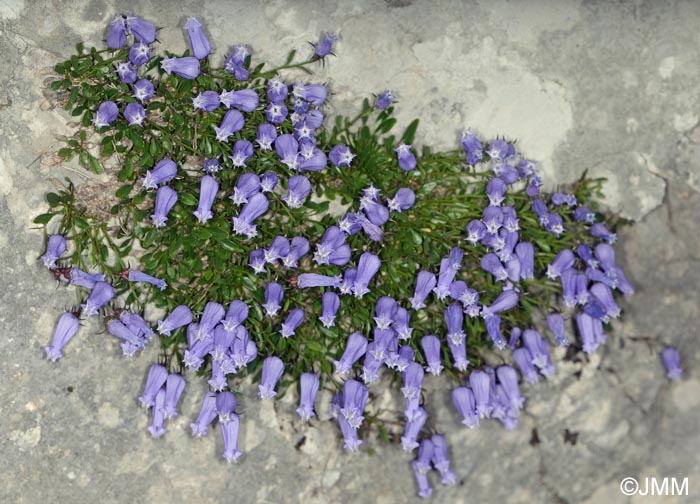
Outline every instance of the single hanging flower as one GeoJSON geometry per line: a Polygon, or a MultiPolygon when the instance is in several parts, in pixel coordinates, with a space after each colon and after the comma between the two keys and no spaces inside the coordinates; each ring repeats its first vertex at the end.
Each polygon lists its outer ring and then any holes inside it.
{"type": "Polygon", "coordinates": [[[216,406],[217,398],[217,394],[213,392],[207,392],[204,396],[198,417],[196,421],[190,424],[193,437],[202,437],[207,434],[208,428],[217,416],[216,406]]]}
{"type": "Polygon", "coordinates": [[[260,192],[261,188],[261,181],[258,175],[250,172],[247,172],[240,175],[234,188],[234,194],[228,197],[237,205],[239,205],[247,203],[251,197],[260,192]]]}
{"type": "Polygon", "coordinates": [[[168,375],[165,385],[165,399],[163,409],[165,418],[173,418],[178,416],[177,405],[184,391],[186,383],[184,379],[181,375],[173,373],[168,375]]]}
{"type": "Polygon", "coordinates": [[[288,190],[286,195],[282,199],[291,208],[297,208],[302,206],[309,195],[311,191],[311,185],[309,181],[305,176],[298,175],[291,177],[288,181],[288,190]]]}
{"type": "Polygon", "coordinates": [[[333,362],[336,373],[341,376],[345,376],[349,374],[352,367],[365,353],[367,351],[368,343],[367,339],[362,334],[355,332],[348,337],[345,348],[340,360],[334,360],[333,362]]]}
{"type": "Polygon", "coordinates": [[[202,25],[196,17],[188,17],[182,29],[187,31],[193,55],[200,60],[208,57],[211,51],[211,45],[204,32],[202,25]]]}
{"type": "Polygon", "coordinates": [[[381,266],[381,262],[378,256],[365,251],[361,256],[358,262],[357,274],[353,283],[352,290],[356,298],[361,298],[370,291],[368,287],[369,283],[379,270],[381,266]]]}
{"type": "Polygon", "coordinates": [[[43,263],[46,268],[56,268],[56,260],[65,252],[67,247],[65,238],[60,235],[50,235],[47,242],[47,246],[45,254],[41,258],[43,263]]]}
{"type": "Polygon", "coordinates": [[[129,126],[135,125],[141,127],[146,117],[146,113],[144,107],[138,103],[134,102],[127,104],[124,110],[124,116],[127,121],[129,126]]]}
{"type": "Polygon", "coordinates": [[[417,163],[416,159],[414,155],[411,151],[411,146],[406,144],[401,144],[396,148],[394,149],[397,154],[397,158],[399,166],[403,171],[411,171],[415,169],[417,163]]]}
{"type": "Polygon", "coordinates": [[[105,282],[96,282],[90,295],[87,299],[85,304],[81,305],[83,315],[89,317],[98,313],[98,310],[108,303],[114,298],[115,292],[112,286],[105,282]]]}
{"type": "Polygon", "coordinates": [[[269,399],[277,395],[277,393],[274,389],[282,375],[284,370],[284,364],[277,356],[269,356],[263,362],[261,380],[259,386],[259,391],[258,396],[264,400],[269,399]]]}
{"type": "Polygon", "coordinates": [[[435,335],[426,335],[421,340],[421,346],[425,355],[427,365],[428,365],[427,371],[435,376],[440,375],[443,368],[440,359],[440,341],[435,335]]]}
{"type": "Polygon", "coordinates": [[[149,369],[143,394],[138,398],[142,407],[146,408],[154,406],[157,394],[165,384],[168,377],[168,371],[164,366],[157,364],[152,364],[149,369]]]}
{"type": "Polygon", "coordinates": [[[116,104],[112,101],[106,101],[100,104],[93,120],[94,128],[100,128],[108,126],[118,117],[118,108],[116,104]]]}
{"type": "Polygon", "coordinates": [[[212,218],[212,214],[211,209],[215,198],[218,191],[219,185],[215,178],[209,175],[207,175],[201,178],[198,208],[193,214],[199,222],[203,224],[212,218]]]}
{"type": "Polygon", "coordinates": [[[244,234],[248,239],[257,236],[257,227],[252,223],[269,209],[269,200],[261,193],[257,193],[245,204],[238,216],[233,218],[233,231],[237,234],[244,234]]]}
{"type": "Polygon", "coordinates": [[[329,291],[323,294],[322,299],[322,314],[319,318],[325,328],[335,327],[335,318],[340,305],[340,298],[336,293],[329,291]]]}
{"type": "Polygon", "coordinates": [[[227,142],[229,137],[243,128],[245,121],[241,113],[237,110],[232,109],[226,112],[219,126],[213,126],[216,134],[216,140],[220,142],[227,142]]]}
{"type": "MultiPolygon", "coordinates": [[[[228,108],[236,108],[244,112],[252,112],[257,108],[259,101],[258,93],[251,89],[243,89],[236,91],[229,91],[223,90],[220,95],[220,102],[228,108]]],[[[260,132],[260,126],[272,126],[261,124],[258,128],[258,132],[260,132]]]]}
{"type": "Polygon", "coordinates": [[[547,315],[546,319],[547,323],[555,338],[556,344],[559,346],[567,346],[569,343],[565,333],[565,323],[563,318],[560,314],[555,312],[547,315]]]}
{"type": "Polygon", "coordinates": [[[337,41],[338,37],[332,33],[326,32],[314,46],[314,57],[321,59],[332,53],[333,48],[333,44],[337,41]]]}
{"type": "Polygon", "coordinates": [[[179,198],[176,191],[167,186],[161,186],[156,193],[156,198],[154,212],[151,216],[154,226],[163,228],[168,220],[168,214],[179,198]]]}
{"type": "Polygon", "coordinates": [[[427,421],[428,415],[424,408],[420,407],[417,410],[413,419],[406,422],[403,436],[401,438],[402,449],[407,452],[410,452],[419,447],[419,443],[417,442],[417,438],[426,421],[427,421]]]}
{"type": "Polygon", "coordinates": [[[187,325],[191,323],[193,319],[192,311],[185,305],[179,305],[171,311],[169,315],[162,321],[159,320],[157,324],[157,332],[162,335],[170,336],[171,332],[179,328],[187,325]]]}
{"type": "Polygon", "coordinates": [[[143,282],[148,283],[157,287],[161,291],[165,289],[167,285],[165,281],[161,279],[149,275],[137,270],[128,270],[128,281],[133,282],[143,282]]]}
{"type": "Polygon", "coordinates": [[[177,174],[177,166],[174,161],[168,158],[164,158],[156,164],[153,170],[148,170],[145,177],[142,180],[143,187],[147,189],[157,189],[159,185],[166,183],[174,179],[177,174]]]}
{"type": "Polygon", "coordinates": [[[386,90],[379,94],[376,98],[375,103],[375,107],[380,110],[384,110],[388,108],[388,107],[397,100],[394,95],[390,90],[386,90]]]}
{"type": "Polygon", "coordinates": [[[661,359],[667,371],[667,377],[672,380],[680,380],[682,376],[682,369],[680,365],[680,356],[678,351],[672,347],[666,347],[661,353],[661,359]]]}
{"type": "Polygon", "coordinates": [[[288,315],[285,321],[282,325],[280,333],[283,338],[288,338],[295,335],[295,331],[302,323],[304,319],[305,314],[303,309],[299,308],[294,308],[288,315]]]}
{"type": "Polygon", "coordinates": [[[265,310],[267,317],[275,317],[281,308],[281,304],[284,294],[282,286],[275,282],[270,282],[265,289],[265,302],[262,306],[265,310]]]}
{"type": "Polygon", "coordinates": [[[153,439],[160,438],[166,431],[163,426],[165,417],[164,412],[164,408],[166,392],[164,388],[160,388],[157,392],[155,396],[152,414],[152,420],[151,425],[147,428],[153,439]]]}
{"type": "Polygon", "coordinates": [[[455,407],[462,419],[462,424],[471,429],[479,426],[479,414],[476,408],[476,403],[474,395],[471,389],[466,387],[457,387],[452,392],[452,400],[455,407]]]}
{"type": "Polygon", "coordinates": [[[431,440],[426,438],[421,442],[418,456],[412,463],[413,470],[419,487],[419,491],[418,495],[422,498],[428,498],[432,493],[432,489],[429,484],[427,477],[427,473],[431,470],[431,463],[434,456],[434,446],[431,440]]]}
{"type": "Polygon", "coordinates": [[[345,145],[336,145],[329,151],[329,158],[334,166],[339,168],[342,167],[349,167],[352,161],[357,155],[352,152],[349,147],[345,145]]]}
{"type": "Polygon", "coordinates": [[[127,41],[126,36],[127,29],[126,24],[126,20],[124,16],[118,15],[108,24],[108,31],[106,39],[108,47],[111,49],[119,49],[125,46],[127,41]]]}
{"type": "Polygon", "coordinates": [[[234,144],[233,151],[232,155],[228,157],[231,161],[234,168],[247,167],[246,162],[252,157],[253,153],[253,144],[246,140],[237,140],[234,144]]]}
{"type": "Polygon", "coordinates": [[[521,373],[525,381],[532,384],[539,382],[540,378],[533,364],[533,359],[532,355],[528,349],[524,347],[513,349],[513,358],[521,373]]]}
{"type": "Polygon", "coordinates": [[[412,308],[416,310],[426,307],[425,300],[429,294],[433,291],[437,284],[437,278],[433,273],[421,270],[417,275],[415,288],[413,297],[409,298],[412,308]]]}
{"type": "Polygon", "coordinates": [[[133,35],[136,40],[146,44],[150,44],[154,42],[156,37],[156,29],[154,25],[140,17],[136,16],[126,16],[126,24],[128,29],[133,35]]]}
{"type": "Polygon", "coordinates": [[[315,415],[314,410],[314,404],[316,395],[318,391],[320,382],[318,376],[312,373],[303,373],[300,377],[300,404],[296,411],[305,422],[315,415]]]}
{"type": "Polygon", "coordinates": [[[238,450],[238,442],[240,422],[238,415],[234,413],[230,415],[230,421],[226,422],[219,422],[219,425],[222,435],[224,446],[223,458],[229,463],[238,459],[242,454],[242,452],[238,450]]]}
{"type": "Polygon", "coordinates": [[[60,316],[55,328],[51,344],[48,346],[44,347],[47,359],[53,362],[63,357],[62,351],[65,346],[77,332],[80,326],[79,319],[73,313],[65,312],[60,316]]]}
{"type": "Polygon", "coordinates": [[[131,95],[142,103],[150,99],[154,96],[154,87],[152,83],[147,79],[144,78],[137,81],[133,85],[133,90],[135,94],[131,95]]]}
{"type": "Polygon", "coordinates": [[[136,66],[139,67],[143,65],[149,61],[151,56],[151,47],[146,44],[142,42],[137,42],[130,47],[128,58],[131,63],[136,66]]]}
{"type": "Polygon", "coordinates": [[[201,92],[195,97],[192,100],[194,111],[201,110],[208,112],[211,112],[217,109],[220,104],[219,94],[217,92],[210,90],[206,90],[208,91],[201,92]]]}
{"type": "Polygon", "coordinates": [[[196,78],[200,73],[200,63],[198,59],[194,57],[169,57],[165,56],[161,62],[161,68],[169,75],[173,73],[185,79],[191,80],[196,78]]]}

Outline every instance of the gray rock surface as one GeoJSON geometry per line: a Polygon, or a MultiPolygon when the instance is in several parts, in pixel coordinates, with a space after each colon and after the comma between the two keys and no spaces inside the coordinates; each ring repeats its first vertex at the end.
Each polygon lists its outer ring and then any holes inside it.
{"type": "Polygon", "coordinates": [[[183,49],[182,20],[192,14],[202,17],[222,59],[226,44],[251,43],[255,59],[281,62],[291,47],[302,48],[327,28],[341,34],[337,57],[318,76],[332,83],[335,111],[352,112],[362,96],[389,88],[398,94],[400,123],[422,118],[417,142],[445,148],[455,147],[460,129],[470,125],[481,134],[517,138],[523,151],[541,162],[548,184],[573,181],[584,171],[611,179],[605,190],[611,209],[638,222],[622,231],[618,253],[637,291],[602,352],[578,362],[561,362],[554,381],[525,388],[526,413],[515,431],[505,432],[493,421],[472,432],[461,428],[441,387],[427,398],[434,428],[446,434],[459,486],[445,489],[433,476],[435,502],[498,502],[605,503],[694,502],[700,501],[700,378],[697,372],[700,265],[700,107],[698,89],[700,70],[699,2],[605,2],[559,1],[497,2],[343,1],[203,2],[39,1],[0,0],[0,275],[6,287],[0,291],[0,502],[239,502],[416,502],[408,456],[395,446],[373,445],[374,453],[343,454],[336,429],[325,413],[309,427],[296,420],[292,398],[260,404],[250,392],[241,398],[243,459],[234,466],[220,461],[222,445],[217,433],[202,440],[190,440],[187,426],[198,407],[203,383],[190,378],[180,417],[168,424],[169,434],[155,442],[146,434],[147,414],[135,404],[152,354],[132,360],[122,358],[114,341],[101,333],[95,321],[87,322],[57,366],[43,360],[42,346],[48,342],[58,312],[76,302],[68,290],[57,290],[37,262],[44,240],[30,221],[45,210],[44,193],[67,174],[77,181],[98,178],[55,163],[56,137],[66,130],[67,115],[44,99],[44,82],[53,64],[69,55],[79,40],[98,45],[106,23],[116,12],[131,11],[157,22],[164,47],[183,49]],[[626,477],[689,477],[690,498],[623,497],[618,482],[626,477]],[[667,382],[657,352],[667,343],[679,347],[687,374],[681,383],[667,382]]]}

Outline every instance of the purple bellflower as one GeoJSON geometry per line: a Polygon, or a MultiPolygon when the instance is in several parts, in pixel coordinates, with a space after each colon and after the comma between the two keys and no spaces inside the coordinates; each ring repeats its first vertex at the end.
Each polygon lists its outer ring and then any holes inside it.
{"type": "Polygon", "coordinates": [[[401,438],[402,447],[405,452],[410,452],[419,447],[419,443],[417,442],[417,438],[426,421],[427,421],[428,415],[424,408],[418,407],[412,420],[407,421],[405,425],[404,435],[401,438]]]}
{"type": "Polygon", "coordinates": [[[245,121],[242,115],[238,110],[233,109],[227,111],[222,120],[221,124],[218,126],[213,126],[216,133],[216,139],[220,142],[227,142],[229,137],[243,128],[245,121]]]}
{"type": "Polygon", "coordinates": [[[333,44],[337,41],[338,37],[334,34],[326,32],[314,46],[314,56],[318,58],[323,58],[332,53],[333,48],[333,44]]]}
{"type": "Polygon", "coordinates": [[[268,171],[263,174],[261,178],[261,188],[262,192],[272,192],[278,183],[278,177],[273,171],[268,171]]]}
{"type": "Polygon", "coordinates": [[[224,445],[223,458],[230,463],[238,459],[243,454],[238,449],[238,443],[240,420],[237,414],[234,413],[230,415],[230,421],[226,422],[219,422],[219,424],[222,435],[224,445]]]}
{"type": "Polygon", "coordinates": [[[402,307],[398,307],[393,317],[393,328],[396,332],[399,340],[406,340],[410,339],[413,329],[410,325],[410,315],[407,309],[402,307]]]}
{"type": "Polygon", "coordinates": [[[247,319],[249,312],[248,306],[243,301],[237,300],[233,300],[229,305],[228,309],[224,318],[221,323],[225,331],[231,332],[235,330],[247,319]]]}
{"type": "Polygon", "coordinates": [[[128,275],[128,281],[133,282],[143,282],[151,284],[157,287],[161,291],[165,289],[167,285],[165,281],[161,279],[149,275],[137,270],[129,270],[128,275]]]}
{"type": "Polygon", "coordinates": [[[265,303],[262,305],[266,312],[266,316],[271,317],[275,317],[281,308],[281,303],[284,295],[282,287],[279,283],[271,282],[265,287],[265,303]]]}
{"type": "Polygon", "coordinates": [[[256,138],[256,142],[262,151],[268,151],[272,149],[272,143],[275,142],[276,144],[277,132],[274,125],[265,123],[258,126],[257,134],[256,138]]]}
{"type": "Polygon", "coordinates": [[[435,275],[430,272],[422,270],[417,275],[415,288],[413,297],[409,298],[412,308],[416,310],[426,307],[425,300],[437,285],[437,280],[435,275]]]}
{"type": "Polygon", "coordinates": [[[207,175],[202,178],[200,186],[199,203],[196,211],[193,213],[200,223],[205,223],[212,218],[212,214],[211,209],[219,187],[218,183],[215,178],[209,175],[207,175]]]}
{"type": "Polygon", "coordinates": [[[337,312],[340,306],[340,298],[336,293],[328,291],[324,293],[322,297],[322,314],[319,319],[325,328],[335,327],[335,320],[337,312]]]}
{"type": "Polygon", "coordinates": [[[471,389],[473,393],[476,406],[476,411],[480,418],[490,417],[492,409],[490,401],[491,381],[490,375],[483,371],[474,371],[470,373],[468,381],[471,389]]]}
{"type": "Polygon", "coordinates": [[[142,180],[143,187],[147,189],[157,189],[160,184],[166,183],[175,178],[177,171],[177,166],[174,161],[168,158],[164,158],[156,164],[153,170],[148,170],[145,177],[142,180]]]}
{"type": "Polygon", "coordinates": [[[45,254],[41,258],[43,263],[46,268],[56,268],[56,260],[67,250],[66,241],[64,237],[60,235],[50,235],[47,242],[47,246],[45,254]]]}
{"type": "Polygon", "coordinates": [[[297,236],[291,240],[289,252],[281,259],[286,268],[296,268],[299,260],[309,252],[310,248],[309,242],[305,237],[297,236]]]}
{"type": "Polygon", "coordinates": [[[394,321],[394,317],[398,308],[396,301],[392,298],[388,296],[382,296],[377,302],[375,309],[375,315],[374,320],[379,329],[387,329],[394,321]]]}
{"type": "Polygon", "coordinates": [[[169,75],[173,73],[185,79],[191,80],[196,78],[200,73],[200,63],[198,59],[194,57],[169,57],[165,56],[161,62],[161,68],[169,75]]]}
{"type": "Polygon", "coordinates": [[[477,412],[474,394],[470,388],[464,387],[457,387],[452,392],[452,400],[455,407],[462,419],[462,424],[471,429],[479,426],[479,415],[477,412]]]}
{"type": "Polygon", "coordinates": [[[410,209],[414,205],[416,196],[412,190],[408,188],[400,188],[396,193],[393,198],[387,198],[387,204],[390,211],[395,211],[401,213],[402,211],[410,209]]]}
{"type": "Polygon", "coordinates": [[[295,331],[302,323],[304,319],[305,314],[303,309],[299,308],[296,308],[290,311],[284,323],[282,323],[280,334],[281,334],[283,338],[288,338],[295,335],[295,331]]]}
{"type": "Polygon", "coordinates": [[[142,103],[150,99],[154,96],[154,86],[149,80],[144,78],[137,81],[133,84],[133,90],[135,94],[131,95],[142,103]]]}
{"type": "Polygon", "coordinates": [[[211,337],[214,329],[224,317],[224,309],[222,305],[216,302],[210,302],[205,305],[199,324],[198,328],[194,335],[196,339],[206,339],[211,337]]]}
{"type": "Polygon", "coordinates": [[[249,265],[253,270],[255,274],[259,274],[264,272],[266,263],[264,257],[264,250],[252,250],[249,255],[249,265]]]}
{"type": "MultiPolygon", "coordinates": [[[[257,107],[259,102],[259,98],[256,92],[251,89],[242,89],[244,90],[232,91],[228,91],[224,90],[219,96],[221,104],[222,104],[228,108],[236,108],[244,112],[253,112],[257,107]]],[[[258,134],[260,131],[260,126],[264,126],[271,127],[276,137],[276,131],[274,130],[274,126],[263,124],[258,127],[258,134]]],[[[266,128],[262,130],[265,131],[266,128]]]]}
{"type": "Polygon", "coordinates": [[[539,382],[539,376],[536,369],[533,364],[533,359],[532,355],[528,349],[524,347],[521,347],[513,350],[513,357],[516,364],[520,370],[525,381],[532,384],[539,382]]]}
{"type": "Polygon", "coordinates": [[[60,317],[55,328],[51,344],[48,346],[44,347],[47,359],[53,362],[63,357],[62,351],[65,346],[78,331],[80,324],[79,320],[73,313],[65,312],[60,317]]]}
{"type": "Polygon", "coordinates": [[[667,377],[672,380],[680,380],[682,376],[682,369],[680,363],[680,356],[678,350],[672,347],[666,347],[661,353],[661,359],[667,371],[667,377]]]}
{"type": "Polygon", "coordinates": [[[361,334],[356,332],[349,335],[345,348],[340,360],[334,360],[333,362],[336,373],[341,376],[345,376],[349,374],[352,367],[367,351],[368,343],[367,339],[361,334]]]}
{"type": "Polygon", "coordinates": [[[111,49],[119,49],[125,46],[127,42],[126,36],[127,32],[126,20],[124,16],[118,15],[109,23],[107,35],[106,39],[108,47],[111,49]]]}
{"type": "Polygon", "coordinates": [[[583,352],[590,354],[595,352],[599,345],[595,335],[593,318],[586,313],[579,313],[576,317],[576,321],[578,330],[582,345],[583,352]]]}
{"type": "Polygon", "coordinates": [[[217,416],[216,406],[217,400],[217,394],[213,392],[207,392],[204,396],[198,417],[196,421],[190,424],[190,428],[194,437],[202,437],[207,434],[208,428],[217,416]]]}
{"type": "Polygon", "coordinates": [[[165,385],[164,418],[173,418],[178,416],[177,405],[184,391],[186,383],[184,379],[181,375],[173,373],[168,375],[165,385]]]}
{"type": "Polygon", "coordinates": [[[291,251],[291,246],[289,240],[285,237],[281,235],[277,235],[273,240],[269,247],[264,251],[265,263],[274,264],[279,259],[286,257],[291,251]]]}
{"type": "Polygon", "coordinates": [[[234,144],[233,149],[233,153],[228,157],[231,161],[233,166],[236,168],[247,167],[246,162],[252,157],[253,153],[253,147],[252,143],[247,140],[237,140],[234,144]]]}
{"type": "Polygon", "coordinates": [[[406,144],[401,144],[396,148],[394,149],[397,154],[397,158],[399,166],[403,171],[411,171],[415,169],[417,164],[416,159],[414,155],[411,151],[411,146],[406,144]]]}
{"type": "Polygon", "coordinates": [[[134,102],[127,104],[124,110],[124,116],[127,121],[129,126],[135,125],[141,127],[146,117],[146,113],[144,107],[138,103],[134,102]]]}
{"type": "Polygon", "coordinates": [[[500,327],[501,319],[499,315],[492,315],[492,316],[485,318],[484,321],[487,332],[493,343],[495,348],[499,350],[503,350],[506,346],[506,342],[502,336],[500,327]]]}
{"type": "Polygon", "coordinates": [[[347,420],[351,427],[355,429],[359,428],[364,418],[363,413],[368,397],[368,391],[366,386],[355,380],[350,379],[343,383],[343,402],[340,411],[341,415],[347,420]]]}
{"type": "Polygon", "coordinates": [[[490,306],[484,306],[482,309],[482,317],[487,318],[513,308],[519,303],[519,296],[514,290],[507,290],[502,292],[490,306]]]}
{"type": "Polygon", "coordinates": [[[314,410],[314,404],[320,383],[318,376],[312,373],[303,373],[300,377],[300,404],[296,411],[305,422],[315,415],[314,410]]]}
{"type": "Polygon", "coordinates": [[[234,188],[234,194],[228,197],[237,205],[239,205],[247,203],[251,197],[259,193],[261,189],[261,181],[258,175],[250,172],[247,172],[240,175],[234,188]]]}
{"type": "Polygon", "coordinates": [[[565,249],[558,253],[552,263],[548,265],[546,275],[551,280],[556,280],[563,272],[572,268],[575,261],[575,257],[572,251],[568,249],[565,249]]]}
{"type": "Polygon", "coordinates": [[[425,335],[421,340],[421,344],[426,360],[428,372],[436,376],[440,374],[443,369],[440,360],[440,341],[435,335],[425,335]]]}
{"type": "Polygon", "coordinates": [[[347,145],[336,145],[329,151],[329,158],[334,166],[339,167],[349,167],[352,161],[356,156],[350,149],[347,145]]]}
{"type": "Polygon", "coordinates": [[[277,393],[274,389],[282,375],[284,370],[284,364],[277,356],[268,356],[263,362],[262,371],[262,375],[259,387],[259,397],[264,400],[269,399],[277,395],[277,393]]]}
{"type": "Polygon", "coordinates": [[[211,51],[211,45],[204,32],[202,25],[196,17],[189,17],[182,28],[187,31],[193,55],[200,60],[208,57],[211,51]]]}
{"type": "Polygon", "coordinates": [[[157,364],[152,364],[149,369],[143,393],[139,398],[140,403],[142,407],[146,408],[154,406],[157,393],[166,383],[168,376],[168,371],[164,366],[157,364]]]}
{"type": "Polygon", "coordinates": [[[211,112],[215,110],[219,107],[220,103],[219,95],[216,91],[208,90],[207,91],[201,92],[194,98],[192,100],[194,111],[201,110],[208,112],[211,112]]]}
{"type": "Polygon", "coordinates": [[[390,90],[386,90],[379,94],[376,98],[375,103],[375,107],[380,110],[384,110],[388,108],[392,103],[396,101],[394,94],[390,90]]]}
{"type": "Polygon", "coordinates": [[[269,207],[269,200],[261,193],[257,193],[244,205],[238,216],[233,218],[233,231],[237,234],[244,234],[249,238],[257,237],[257,228],[253,223],[256,219],[267,211],[269,207]]]}
{"type": "Polygon", "coordinates": [[[311,185],[309,181],[305,176],[298,175],[291,177],[288,181],[288,190],[286,195],[282,199],[291,208],[297,208],[302,206],[309,195],[311,191],[311,185]]]}
{"type": "Polygon", "coordinates": [[[93,123],[96,128],[100,128],[108,126],[118,117],[118,109],[116,104],[112,101],[106,101],[100,104],[93,120],[93,123]]]}
{"type": "Polygon", "coordinates": [[[82,311],[82,315],[86,317],[98,314],[98,310],[108,303],[114,298],[115,292],[112,286],[106,282],[100,281],[101,282],[96,282],[89,297],[87,299],[85,303],[81,305],[82,311]]]}
{"type": "Polygon", "coordinates": [[[546,317],[547,323],[554,336],[556,344],[559,346],[567,346],[569,343],[568,339],[565,333],[565,323],[563,317],[558,313],[551,313],[546,317]]]}
{"type": "Polygon", "coordinates": [[[617,238],[617,234],[613,233],[606,228],[604,224],[600,223],[597,223],[592,225],[590,229],[590,233],[593,237],[601,239],[606,241],[610,244],[616,243],[617,238]]]}
{"type": "Polygon", "coordinates": [[[150,44],[154,42],[156,37],[156,29],[154,25],[140,17],[136,16],[126,16],[126,25],[128,29],[133,35],[136,40],[146,44],[150,44]]]}
{"type": "Polygon", "coordinates": [[[120,79],[124,83],[131,84],[135,82],[137,78],[137,69],[135,65],[128,61],[115,62],[116,72],[120,79]]]}
{"type": "Polygon", "coordinates": [[[157,439],[163,435],[166,431],[163,425],[165,419],[164,408],[166,392],[164,388],[160,388],[156,393],[153,405],[152,418],[151,425],[147,428],[152,437],[157,439]]]}
{"type": "Polygon", "coordinates": [[[164,227],[168,219],[169,212],[178,200],[178,196],[176,191],[167,186],[162,186],[157,191],[154,212],[151,216],[154,226],[159,227],[164,227]]]}
{"type": "Polygon", "coordinates": [[[364,252],[361,256],[358,262],[357,274],[352,289],[355,297],[360,298],[371,291],[368,287],[369,283],[379,270],[381,266],[381,262],[378,256],[368,252],[364,252]]]}
{"type": "Polygon", "coordinates": [[[544,376],[549,377],[553,375],[556,368],[551,362],[549,346],[548,344],[536,330],[531,329],[527,329],[523,331],[522,337],[524,346],[527,348],[532,356],[532,364],[536,366],[544,376]]]}
{"type": "Polygon", "coordinates": [[[193,318],[191,310],[186,305],[179,305],[171,311],[169,315],[162,321],[159,320],[157,324],[157,332],[162,335],[170,336],[171,332],[178,328],[185,326],[191,323],[193,318]]]}
{"type": "Polygon", "coordinates": [[[137,42],[130,47],[128,58],[131,63],[136,66],[139,67],[146,63],[150,60],[151,54],[151,47],[146,44],[142,42],[137,42]]]}

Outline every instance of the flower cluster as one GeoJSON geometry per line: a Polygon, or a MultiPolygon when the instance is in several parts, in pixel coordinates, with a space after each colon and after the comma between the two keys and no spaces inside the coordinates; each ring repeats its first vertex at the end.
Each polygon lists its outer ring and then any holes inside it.
{"type": "MultiPolygon", "coordinates": [[[[256,376],[259,400],[273,399],[291,376],[298,386],[298,417],[309,422],[325,406],[336,420],[346,449],[357,452],[377,419],[370,403],[383,374],[396,373],[405,404],[400,442],[405,452],[418,452],[412,464],[421,498],[432,494],[428,474],[435,468],[445,485],[456,484],[444,437],[425,428],[430,413],[424,400],[425,375],[449,374],[455,418],[471,430],[487,417],[499,420],[506,429],[514,429],[525,402],[519,383],[535,383],[556,373],[549,341],[591,353],[606,341],[605,325],[621,315],[615,295],[635,292],[615,260],[615,238],[590,199],[596,183],[584,180],[568,192],[544,193],[535,162],[521,156],[513,143],[502,139],[484,141],[469,129],[463,132],[460,151],[417,156],[412,146],[416,122],[398,139],[390,134],[395,95],[385,90],[354,119],[338,119],[335,127],[325,126],[324,108],[329,92],[324,84],[286,81],[280,71],[325,62],[338,38],[326,32],[307,61],[288,64],[268,72],[253,66],[247,45],[232,46],[221,69],[213,69],[208,58],[213,50],[198,19],[190,17],[183,26],[192,49],[181,56],[154,54],[155,25],[136,16],[117,16],[107,29],[108,60],[94,50],[56,68],[66,75],[53,89],[77,89],[67,103],[83,114],[83,128],[64,153],[99,163],[86,146],[88,134],[102,135],[102,156],[120,153],[126,158],[117,176],[123,183],[111,213],[123,219],[118,230],[75,206],[73,188],[46,197],[55,211],[37,218],[43,225],[60,213],[62,220],[57,233],[49,236],[42,261],[57,281],[78,287],[85,301],[78,310],[62,313],[45,356],[55,362],[78,331],[81,319],[102,313],[107,333],[118,338],[124,355],[133,357],[154,339],[160,346],[160,361],[151,365],[139,403],[153,412],[149,432],[154,438],[165,434],[165,420],[174,417],[188,380],[204,374],[210,389],[202,399],[200,412],[190,425],[193,437],[204,437],[216,421],[224,441],[224,460],[239,459],[237,393],[244,375],[256,376]],[[111,89],[86,97],[77,85],[95,67],[111,89]],[[142,313],[153,305],[166,309],[165,317],[153,324],[142,313]],[[125,263],[135,241],[141,245],[138,270],[125,263]],[[329,406],[315,404],[321,385],[335,392],[329,406]],[[502,366],[488,366],[490,350],[498,352],[502,366]]],[[[679,352],[667,347],[661,355],[670,379],[681,378],[679,352]]]]}

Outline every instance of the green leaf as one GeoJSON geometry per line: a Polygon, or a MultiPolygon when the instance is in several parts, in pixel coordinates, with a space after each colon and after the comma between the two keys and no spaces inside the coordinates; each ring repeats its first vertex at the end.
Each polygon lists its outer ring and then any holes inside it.
{"type": "Polygon", "coordinates": [[[131,184],[126,184],[121,187],[115,192],[115,196],[122,199],[128,198],[129,195],[133,187],[131,184]]]}
{"type": "Polygon", "coordinates": [[[57,194],[50,192],[46,194],[46,199],[50,206],[50,207],[54,207],[58,206],[60,202],[60,198],[57,194]]]}
{"type": "Polygon", "coordinates": [[[191,194],[189,193],[182,193],[179,195],[179,199],[184,205],[191,206],[196,206],[198,202],[197,198],[191,194]]]}
{"type": "Polygon", "coordinates": [[[56,214],[57,213],[43,213],[45,214],[41,214],[34,218],[33,222],[36,224],[42,224],[44,225],[48,223],[56,214]]]}
{"type": "Polygon", "coordinates": [[[419,121],[420,120],[416,119],[411,122],[402,135],[401,142],[407,144],[412,144],[414,140],[416,131],[419,125],[419,121]]]}

